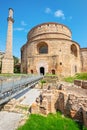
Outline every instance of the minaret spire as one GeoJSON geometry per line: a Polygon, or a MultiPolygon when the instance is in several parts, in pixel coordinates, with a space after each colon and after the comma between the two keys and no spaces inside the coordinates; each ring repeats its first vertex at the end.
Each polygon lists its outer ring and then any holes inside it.
{"type": "Polygon", "coordinates": [[[13,9],[9,8],[9,17],[7,18],[8,24],[7,36],[6,47],[6,55],[11,56],[12,56],[12,45],[13,31],[13,25],[14,21],[13,16],[13,9]]]}
{"type": "Polygon", "coordinates": [[[11,8],[9,8],[9,14],[7,19],[8,23],[7,37],[6,45],[6,49],[4,57],[2,61],[2,73],[13,73],[13,69],[14,67],[13,62],[14,64],[13,60],[12,49],[12,45],[13,31],[13,25],[14,21],[13,16],[13,9],[11,8]]]}

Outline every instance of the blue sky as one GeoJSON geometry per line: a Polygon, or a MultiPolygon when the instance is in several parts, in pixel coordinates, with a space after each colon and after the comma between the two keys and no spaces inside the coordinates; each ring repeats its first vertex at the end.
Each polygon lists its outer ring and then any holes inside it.
{"type": "Polygon", "coordinates": [[[39,24],[46,22],[57,22],[63,24],[64,24],[70,28],[72,32],[72,39],[80,44],[81,47],[87,47],[87,0],[6,0],[0,0],[0,49],[1,51],[5,51],[6,42],[7,32],[7,24],[8,10],[9,8],[13,8],[14,12],[14,19],[15,21],[13,27],[14,28],[13,33],[13,55],[20,57],[20,48],[26,43],[27,39],[27,34],[31,28],[39,24]]]}

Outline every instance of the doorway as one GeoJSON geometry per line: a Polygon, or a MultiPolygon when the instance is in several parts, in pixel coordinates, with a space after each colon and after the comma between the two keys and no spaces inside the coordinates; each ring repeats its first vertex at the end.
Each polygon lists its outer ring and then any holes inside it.
{"type": "Polygon", "coordinates": [[[31,74],[33,74],[33,70],[31,70],[31,74]]]}
{"type": "Polygon", "coordinates": [[[40,74],[44,75],[45,73],[45,68],[44,67],[40,67],[40,74]]]}
{"type": "Polygon", "coordinates": [[[56,70],[52,69],[52,74],[55,74],[55,71],[56,70]]]}

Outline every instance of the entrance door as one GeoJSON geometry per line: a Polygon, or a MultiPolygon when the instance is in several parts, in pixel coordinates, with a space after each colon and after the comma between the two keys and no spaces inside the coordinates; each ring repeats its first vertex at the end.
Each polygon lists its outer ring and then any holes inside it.
{"type": "Polygon", "coordinates": [[[45,74],[45,70],[44,67],[40,67],[40,74],[44,75],[45,74]]]}

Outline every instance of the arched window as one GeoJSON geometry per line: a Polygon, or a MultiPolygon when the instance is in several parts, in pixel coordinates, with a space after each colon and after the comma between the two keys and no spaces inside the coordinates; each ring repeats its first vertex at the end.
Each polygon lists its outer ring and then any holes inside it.
{"type": "Polygon", "coordinates": [[[77,49],[76,45],[72,44],[71,47],[71,54],[72,54],[77,57],[77,49]]]}
{"type": "Polygon", "coordinates": [[[52,69],[52,74],[55,74],[55,71],[56,70],[52,69]]]}
{"type": "Polygon", "coordinates": [[[47,54],[48,52],[48,45],[45,43],[39,43],[37,47],[39,54],[47,54]]]}
{"type": "Polygon", "coordinates": [[[77,66],[75,64],[75,74],[77,71],[77,66]]]}

